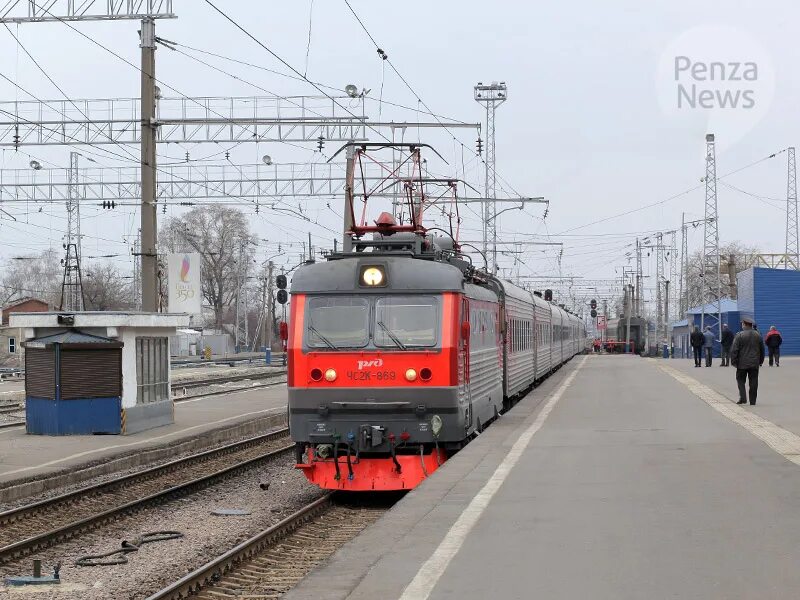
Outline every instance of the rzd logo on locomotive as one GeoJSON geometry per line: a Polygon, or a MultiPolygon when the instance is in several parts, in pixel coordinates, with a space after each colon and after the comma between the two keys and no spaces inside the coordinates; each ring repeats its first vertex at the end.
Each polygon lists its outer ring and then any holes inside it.
{"type": "Polygon", "coordinates": [[[375,359],[369,360],[358,360],[358,370],[362,370],[366,368],[374,367],[379,368],[383,366],[383,360],[379,358],[375,359]]]}

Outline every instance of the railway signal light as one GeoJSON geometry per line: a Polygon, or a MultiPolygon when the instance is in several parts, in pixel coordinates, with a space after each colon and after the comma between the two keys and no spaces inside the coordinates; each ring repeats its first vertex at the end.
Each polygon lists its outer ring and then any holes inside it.
{"type": "Polygon", "coordinates": [[[590,307],[592,310],[596,310],[597,306],[597,301],[594,299],[593,298],[590,302],[590,307]]]}
{"type": "Polygon", "coordinates": [[[277,302],[282,305],[285,304],[288,300],[288,294],[286,290],[284,289],[279,289],[276,295],[277,302]]]}
{"type": "Polygon", "coordinates": [[[593,308],[590,312],[590,314],[592,318],[596,318],[597,316],[597,311],[593,308]]]}
{"type": "Polygon", "coordinates": [[[285,274],[280,274],[276,276],[276,286],[281,290],[285,290],[287,286],[287,278],[285,274]]]}
{"type": "Polygon", "coordinates": [[[550,302],[553,300],[553,293],[551,289],[546,289],[544,292],[544,300],[550,302]]]}

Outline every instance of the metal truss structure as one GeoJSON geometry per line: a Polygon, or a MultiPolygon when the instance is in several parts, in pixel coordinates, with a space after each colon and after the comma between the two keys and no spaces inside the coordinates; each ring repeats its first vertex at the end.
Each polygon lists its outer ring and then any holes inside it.
{"type": "Polygon", "coordinates": [[[140,20],[146,18],[175,18],[176,16],[172,11],[172,0],[8,0],[0,9],[0,22],[13,23],[56,21],[75,21],[140,20]]]}
{"type": "MultiPolygon", "coordinates": [[[[788,147],[787,198],[786,242],[785,250],[787,257],[791,257],[795,270],[800,262],[800,245],[798,242],[798,207],[796,173],[795,152],[795,147],[788,147]]],[[[789,268],[789,260],[784,262],[784,268],[789,268]]]]}
{"type": "MultiPolygon", "coordinates": [[[[300,96],[289,97],[256,96],[252,97],[171,97],[156,98],[156,143],[171,143],[310,142],[314,143],[360,141],[366,141],[374,129],[456,128],[480,129],[480,124],[455,122],[372,122],[365,116],[364,98],[300,96]]],[[[25,145],[68,145],[139,144],[141,140],[141,101],[137,98],[115,98],[110,99],[50,100],[0,103],[0,147],[19,147],[25,145]]]]}
{"type": "Polygon", "coordinates": [[[474,99],[481,104],[485,105],[487,117],[485,165],[485,198],[483,217],[483,254],[488,257],[490,239],[492,252],[491,271],[496,274],[498,269],[497,258],[497,205],[492,199],[496,197],[496,160],[495,119],[497,107],[507,100],[507,87],[505,82],[494,83],[487,85],[479,83],[474,87],[474,99]]]}
{"type": "Polygon", "coordinates": [[[703,290],[701,314],[701,330],[710,325],[716,331],[717,339],[721,339],[722,328],[721,309],[722,285],[720,268],[717,185],[715,148],[715,134],[706,134],[706,141],[705,207],[703,261],[703,290]]]}
{"type": "MultiPolygon", "coordinates": [[[[276,165],[255,164],[238,166],[231,164],[212,165],[189,163],[158,167],[157,197],[159,201],[186,201],[208,199],[243,199],[322,196],[339,197],[343,194],[346,181],[344,164],[338,163],[282,164],[276,165]]],[[[0,170],[0,202],[59,202],[68,200],[69,170],[56,168],[37,170],[0,170]]],[[[133,167],[117,168],[82,168],[77,171],[77,186],[84,203],[110,201],[123,202],[141,199],[140,169],[133,167]]],[[[375,183],[383,179],[378,175],[369,175],[366,180],[375,183]]]]}

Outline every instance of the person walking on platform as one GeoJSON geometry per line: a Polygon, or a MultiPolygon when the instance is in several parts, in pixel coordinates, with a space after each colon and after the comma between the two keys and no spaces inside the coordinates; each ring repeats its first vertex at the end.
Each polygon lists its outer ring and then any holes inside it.
{"type": "Polygon", "coordinates": [[[715,339],[710,326],[706,326],[705,331],[702,335],[704,340],[703,343],[703,349],[705,353],[706,367],[712,367],[712,360],[713,344],[715,339]]]}
{"type": "Polygon", "coordinates": [[[772,367],[774,362],[776,367],[779,367],[780,353],[780,347],[782,343],[782,336],[773,324],[770,329],[765,338],[765,342],[768,348],[769,366],[772,367]]]}
{"type": "Polygon", "coordinates": [[[694,329],[690,335],[690,342],[693,352],[695,367],[701,367],[701,361],[702,349],[704,341],[704,338],[698,327],[695,326],[694,329]]]}
{"type": "Polygon", "coordinates": [[[764,344],[760,335],[753,327],[753,321],[745,316],[742,320],[742,331],[736,334],[731,350],[731,363],[736,369],[736,379],[739,391],[739,399],[738,404],[746,404],[747,398],[745,383],[749,378],[749,400],[751,405],[755,405],[757,400],[759,367],[763,364],[765,355],[764,344]]]}
{"type": "Polygon", "coordinates": [[[727,324],[724,324],[721,339],[721,366],[726,367],[730,365],[730,353],[734,338],[734,334],[729,328],[727,324]]]}

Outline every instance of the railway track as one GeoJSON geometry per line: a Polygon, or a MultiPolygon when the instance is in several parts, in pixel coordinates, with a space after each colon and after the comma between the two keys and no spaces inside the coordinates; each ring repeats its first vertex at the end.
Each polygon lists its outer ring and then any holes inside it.
{"type": "Polygon", "coordinates": [[[176,600],[190,597],[202,600],[219,600],[223,598],[257,598],[261,600],[277,599],[293,587],[317,565],[329,558],[337,549],[357,535],[387,511],[398,497],[373,497],[367,502],[363,498],[344,500],[334,493],[329,493],[168,586],[150,596],[147,600],[176,600]]]}
{"type": "Polygon", "coordinates": [[[190,389],[241,381],[252,380],[270,380],[279,378],[286,375],[286,371],[282,370],[276,372],[251,374],[231,375],[229,376],[188,381],[181,383],[175,383],[171,384],[173,395],[174,397],[176,392],[185,389],[190,389]]]}
{"type": "Polygon", "coordinates": [[[288,438],[288,427],[280,430],[182,458],[113,480],[101,483],[0,513],[0,566],[35,551],[60,543],[80,533],[94,529],[127,514],[192,493],[259,464],[288,455],[294,449],[288,438]]]}

